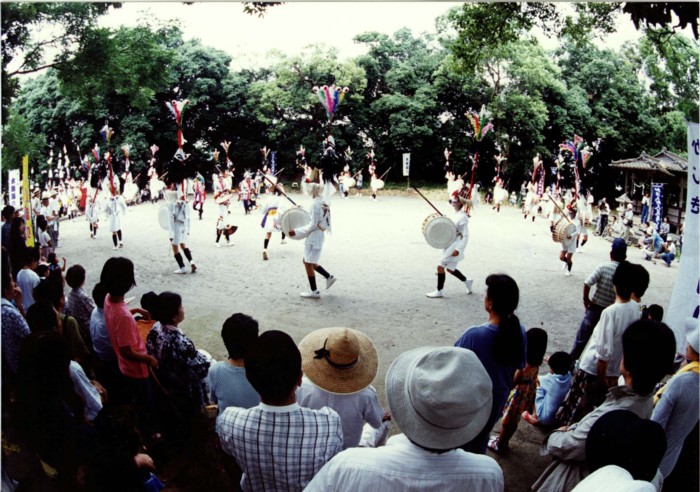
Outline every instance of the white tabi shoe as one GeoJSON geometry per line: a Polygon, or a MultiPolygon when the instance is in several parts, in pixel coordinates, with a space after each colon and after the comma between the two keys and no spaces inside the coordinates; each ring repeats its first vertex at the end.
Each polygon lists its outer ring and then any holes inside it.
{"type": "Polygon", "coordinates": [[[320,298],[320,292],[317,290],[313,291],[308,291],[300,293],[300,296],[304,298],[320,298]]]}
{"type": "Polygon", "coordinates": [[[337,278],[333,276],[330,276],[330,277],[326,279],[326,290],[329,290],[332,286],[337,280],[337,278]]]}
{"type": "Polygon", "coordinates": [[[178,274],[185,274],[187,273],[187,269],[184,267],[180,268],[179,268],[173,271],[173,273],[178,274]]]}
{"type": "Polygon", "coordinates": [[[427,296],[425,297],[434,298],[443,298],[444,296],[443,291],[439,290],[435,290],[435,291],[428,293],[424,294],[427,296]]]}
{"type": "Polygon", "coordinates": [[[464,282],[466,289],[466,293],[468,294],[472,294],[472,289],[473,279],[468,279],[464,281],[464,282]]]}

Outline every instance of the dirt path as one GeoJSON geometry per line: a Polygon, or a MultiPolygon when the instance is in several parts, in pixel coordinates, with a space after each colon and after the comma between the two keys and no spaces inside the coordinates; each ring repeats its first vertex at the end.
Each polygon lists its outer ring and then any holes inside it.
{"type": "MultiPolygon", "coordinates": [[[[420,197],[382,196],[375,203],[366,196],[344,199],[335,194],[332,199],[333,234],[327,237],[320,263],[339,280],[327,294],[324,290],[325,282],[319,277],[322,299],[303,299],[297,294],[308,287],[302,264],[303,242],[289,240],[281,246],[279,235],[273,235],[269,248],[270,261],[262,261],[263,237],[260,210],[244,217],[241,205],[231,208],[231,222],[239,226],[231,247],[214,245],[217,206],[209,199],[201,222],[194,215],[188,244],[198,265],[197,274],[173,275],[176,266],[168,242],[167,232],[158,226],[157,213],[162,203],[133,206],[123,220],[125,249],[114,252],[104,219],[97,239],[92,240],[83,217],[74,222],[62,221],[59,255],[67,257],[68,265],[81,263],[89,273],[85,289],[90,292],[108,256],[129,256],[136,265],[137,286],[131,293],[138,300],[144,292],[171,290],[182,295],[187,317],[181,326],[199,348],[204,348],[219,360],[226,355],[219,333],[224,320],[234,312],[245,312],[260,321],[261,331],[272,329],[287,331],[297,342],[317,327],[346,326],[364,331],[375,342],[380,356],[380,369],[374,383],[384,404],[384,378],[391,361],[405,350],[424,345],[452,345],[466,327],[488,319],[483,306],[486,275],[502,271],[512,276],[520,286],[521,301],[517,313],[525,327],[542,326],[549,334],[548,353],[569,349],[584,310],[581,302],[583,281],[598,264],[608,259],[610,243],[592,235],[582,254],[575,254],[572,277],[564,277],[558,257],[559,245],[551,240],[548,221],[538,217],[534,223],[523,220],[519,210],[504,206],[499,215],[483,204],[472,212],[469,243],[460,270],[474,280],[474,294],[466,295],[460,282],[448,275],[443,299],[427,299],[424,294],[436,288],[435,267],[442,253],[426,245],[420,225],[432,211],[420,197]]],[[[495,456],[504,470],[508,491],[526,491],[550,460],[538,454],[542,433],[522,423],[506,456],[495,456]]],[[[651,285],[643,301],[667,306],[677,270],[677,261],[671,269],[643,261],[640,250],[629,249],[629,260],[644,264],[651,274],[651,285]]],[[[444,213],[450,210],[444,199],[434,202],[444,213]]],[[[293,196],[296,201],[307,202],[303,196],[293,196]]]]}

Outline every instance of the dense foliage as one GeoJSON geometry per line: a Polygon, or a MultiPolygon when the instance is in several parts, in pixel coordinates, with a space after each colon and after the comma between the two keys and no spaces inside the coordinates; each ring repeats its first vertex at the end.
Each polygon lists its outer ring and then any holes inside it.
{"type": "MultiPolygon", "coordinates": [[[[214,171],[213,152],[223,140],[231,141],[230,155],[237,172],[260,167],[262,146],[278,151],[278,167],[295,171],[295,151],[303,144],[310,162],[317,162],[323,138],[330,126],[312,87],[326,85],[350,86],[349,94],[338,108],[330,127],[341,151],[350,147],[354,153],[353,168],[365,167],[367,151],[374,149],[380,173],[394,166],[387,179],[400,179],[401,153],[412,152],[412,178],[442,182],[445,147],[452,151],[451,163],[461,173],[468,172],[477,144],[464,112],[486,109],[495,129],[479,145],[478,179],[486,185],[492,181],[497,153],[507,157],[504,178],[513,190],[529,175],[535,153],[542,154],[546,168],[553,167],[560,143],[578,134],[595,147],[586,184],[610,195],[614,181],[595,179],[610,176],[608,162],[664,149],[685,154],[685,119],[698,119],[698,42],[675,33],[660,42],[660,32],[649,30],[640,42],[617,51],[594,47],[587,25],[597,21],[597,33],[613,29],[602,17],[620,9],[619,5],[586,4],[575,20],[554,18],[551,4],[467,4],[440,19],[440,38],[415,34],[404,28],[390,36],[374,32],[359,34],[355,40],[367,47],[367,53],[354,59],[340,60],[336,50],[323,45],[310,46],[299,55],[271,54],[264,69],[230,70],[231,56],[194,40],[184,41],[177,26],[142,26],[112,30],[94,28],[74,33],[83,42],[81,50],[65,52],[58,65],[25,82],[5,111],[3,169],[18,167],[21,154],[29,151],[31,164],[40,171],[50,148],[60,155],[64,146],[72,162],[98,142],[105,119],[114,130],[113,151],[128,143],[132,149],[131,160],[138,172],[150,158],[148,147],[155,143],[161,148],[159,159],[170,159],[176,148],[176,126],[164,104],[173,99],[190,99],[184,119],[185,148],[206,175],[214,171]],[[559,49],[548,53],[528,32],[534,26],[543,26],[562,36],[559,49]]],[[[3,45],[3,52],[14,53],[26,34],[15,25],[15,47],[3,45]]],[[[104,3],[100,6],[81,12],[87,21],[107,9],[104,3]]]]}

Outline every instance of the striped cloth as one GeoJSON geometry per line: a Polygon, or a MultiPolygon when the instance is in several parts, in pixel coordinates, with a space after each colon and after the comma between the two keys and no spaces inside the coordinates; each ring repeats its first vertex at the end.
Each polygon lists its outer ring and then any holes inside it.
{"type": "Polygon", "coordinates": [[[615,302],[615,294],[613,284],[613,276],[619,264],[616,260],[611,262],[599,265],[593,273],[583,282],[590,287],[596,286],[592,299],[592,302],[597,305],[606,308],[615,302]]]}
{"type": "Polygon", "coordinates": [[[223,450],[234,457],[243,471],[241,486],[244,491],[302,491],[318,471],[336,454],[342,450],[343,440],[340,418],[334,410],[326,407],[315,411],[295,404],[279,407],[262,404],[250,409],[229,407],[218,417],[216,428],[223,450]]]}

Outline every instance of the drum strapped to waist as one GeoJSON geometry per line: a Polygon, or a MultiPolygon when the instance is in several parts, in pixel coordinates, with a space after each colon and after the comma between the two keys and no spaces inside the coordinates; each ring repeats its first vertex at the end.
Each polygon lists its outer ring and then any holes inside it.
{"type": "Polygon", "coordinates": [[[230,193],[222,193],[216,198],[215,202],[218,204],[223,204],[229,201],[230,201],[234,194],[230,193]]]}
{"type": "Polygon", "coordinates": [[[453,221],[447,217],[441,215],[436,212],[427,216],[424,220],[422,226],[422,232],[428,244],[433,247],[439,249],[444,249],[454,242],[457,237],[457,229],[453,221]]]}
{"type": "Polygon", "coordinates": [[[342,183],[345,188],[351,188],[355,186],[356,185],[356,181],[354,178],[350,177],[344,177],[340,179],[342,183]]]}
{"type": "Polygon", "coordinates": [[[159,208],[158,215],[158,220],[159,224],[164,230],[169,231],[169,210],[167,205],[163,205],[159,208]]]}
{"type": "Polygon", "coordinates": [[[552,240],[556,242],[562,243],[567,240],[567,236],[571,236],[576,229],[576,225],[567,220],[565,217],[561,217],[554,225],[554,229],[552,233],[552,240]]]}
{"type": "MultiPolygon", "coordinates": [[[[286,210],[280,218],[280,226],[282,231],[288,236],[290,230],[299,228],[308,225],[311,220],[309,213],[302,209],[297,207],[286,210]]],[[[300,239],[297,235],[289,237],[293,239],[300,239]]]]}
{"type": "Polygon", "coordinates": [[[371,188],[376,190],[383,189],[385,185],[384,181],[380,179],[372,179],[370,184],[371,188]]]}

